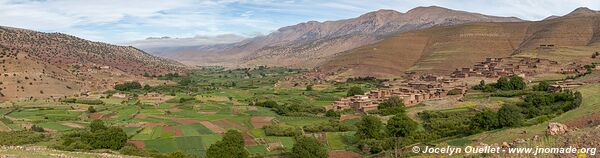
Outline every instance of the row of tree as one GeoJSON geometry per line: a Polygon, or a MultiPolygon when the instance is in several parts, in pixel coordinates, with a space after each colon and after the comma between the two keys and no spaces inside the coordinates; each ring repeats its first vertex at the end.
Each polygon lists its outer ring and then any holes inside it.
{"type": "Polygon", "coordinates": [[[514,75],[510,77],[500,77],[497,81],[496,83],[486,84],[484,80],[481,80],[479,85],[472,87],[472,89],[477,90],[481,90],[487,92],[492,92],[498,90],[508,91],[509,90],[521,90],[525,89],[527,85],[523,78],[516,75],[514,75]]]}
{"type": "Polygon", "coordinates": [[[496,112],[489,110],[485,110],[476,114],[475,116],[471,118],[470,125],[471,133],[476,133],[489,130],[508,127],[515,127],[523,125],[526,119],[543,116],[547,117],[556,115],[571,110],[580,106],[582,101],[582,96],[580,92],[565,91],[556,93],[539,92],[530,94],[525,97],[523,102],[512,104],[508,104],[503,106],[496,112]]]}
{"type": "MultiPolygon", "coordinates": [[[[249,158],[249,153],[244,147],[244,141],[241,133],[235,130],[230,130],[226,132],[221,140],[210,146],[206,153],[206,158],[249,158]]],[[[299,135],[295,137],[295,143],[292,149],[290,154],[289,152],[289,157],[294,158],[325,158],[328,156],[326,147],[315,138],[299,135]]]]}

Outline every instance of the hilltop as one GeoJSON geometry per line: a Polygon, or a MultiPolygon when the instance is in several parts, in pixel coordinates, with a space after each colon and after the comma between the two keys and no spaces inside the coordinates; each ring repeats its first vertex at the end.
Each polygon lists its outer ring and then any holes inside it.
{"type": "Polygon", "coordinates": [[[447,73],[457,68],[466,67],[490,57],[536,57],[550,59],[565,63],[570,62],[585,62],[591,60],[591,54],[600,49],[600,13],[586,8],[580,8],[564,16],[552,18],[546,20],[531,22],[490,22],[474,23],[432,28],[401,33],[382,41],[337,54],[324,64],[320,65],[318,69],[328,73],[335,73],[335,77],[362,76],[372,76],[385,77],[398,76],[408,71],[431,73],[447,73]]]}

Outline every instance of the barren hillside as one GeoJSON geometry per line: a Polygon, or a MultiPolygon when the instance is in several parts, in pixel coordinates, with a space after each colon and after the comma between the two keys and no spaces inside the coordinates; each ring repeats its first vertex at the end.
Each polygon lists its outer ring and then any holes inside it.
{"type": "Polygon", "coordinates": [[[453,26],[439,27],[402,33],[380,42],[361,47],[345,52],[336,54],[332,59],[318,68],[325,72],[335,72],[337,77],[350,76],[397,76],[406,71],[416,71],[438,73],[446,73],[455,69],[471,65],[488,57],[506,57],[511,55],[550,58],[564,62],[587,60],[592,53],[600,49],[600,13],[585,8],[581,8],[565,16],[536,22],[485,23],[472,23],[453,26]]]}
{"type": "Polygon", "coordinates": [[[145,80],[141,75],[145,73],[152,74],[159,74],[171,72],[179,72],[185,70],[184,66],[176,62],[155,57],[131,47],[124,47],[89,41],[63,34],[55,33],[43,33],[23,29],[0,27],[0,80],[0,100],[19,98],[57,98],[63,96],[75,95],[92,91],[109,89],[116,83],[128,80],[145,80]]]}
{"type": "Polygon", "coordinates": [[[45,33],[22,29],[5,27],[0,27],[0,45],[5,48],[22,52],[27,53],[32,57],[47,63],[61,67],[66,65],[75,64],[95,64],[101,66],[109,66],[132,74],[155,73],[157,74],[181,70],[184,66],[176,62],[153,56],[137,49],[132,47],[117,46],[104,43],[88,41],[80,38],[60,33],[45,33]]]}

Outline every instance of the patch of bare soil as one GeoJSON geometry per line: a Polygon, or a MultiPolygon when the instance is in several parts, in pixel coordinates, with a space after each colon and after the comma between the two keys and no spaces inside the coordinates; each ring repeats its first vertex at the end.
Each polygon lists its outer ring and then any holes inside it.
{"type": "Polygon", "coordinates": [[[591,127],[595,126],[600,125],[600,112],[598,113],[596,113],[583,117],[573,120],[566,122],[565,125],[566,125],[570,128],[575,127],[579,128],[586,127],[591,127]]]}
{"type": "Polygon", "coordinates": [[[85,128],[83,125],[71,122],[63,122],[62,125],[63,125],[75,128],[85,128]]]}
{"type": "Polygon", "coordinates": [[[223,119],[222,121],[229,125],[230,126],[231,126],[240,130],[244,131],[248,130],[248,128],[235,122],[231,121],[227,119],[223,119]]]}
{"type": "Polygon", "coordinates": [[[267,125],[270,125],[274,117],[268,116],[253,116],[251,119],[251,123],[254,128],[261,128],[267,125]]]}
{"type": "Polygon", "coordinates": [[[130,144],[132,144],[136,147],[140,149],[143,149],[145,145],[143,140],[128,140],[127,142],[130,144]]]}
{"type": "Polygon", "coordinates": [[[328,153],[328,157],[331,158],[363,158],[363,156],[357,153],[350,151],[331,151],[328,153]]]}
{"type": "Polygon", "coordinates": [[[141,127],[144,125],[141,123],[129,123],[128,122],[127,127],[141,127]]]}
{"type": "Polygon", "coordinates": [[[163,126],[167,126],[167,124],[162,122],[147,122],[149,123],[144,123],[144,125],[142,126],[146,127],[150,127],[163,126]]]}
{"type": "Polygon", "coordinates": [[[99,119],[102,117],[102,114],[98,113],[90,113],[89,115],[89,119],[90,118],[94,120],[99,119]]]}
{"type": "Polygon", "coordinates": [[[162,128],[163,130],[163,131],[167,132],[171,132],[175,133],[175,136],[180,137],[178,136],[183,136],[183,134],[180,128],[176,126],[166,126],[162,128]]]}
{"type": "Polygon", "coordinates": [[[257,144],[253,137],[246,133],[243,133],[242,135],[244,140],[244,144],[247,145],[255,145],[257,144]]]}
{"type": "Polygon", "coordinates": [[[201,124],[209,129],[215,133],[224,133],[225,131],[224,129],[214,124],[209,121],[202,121],[198,122],[201,123],[201,124]]]}

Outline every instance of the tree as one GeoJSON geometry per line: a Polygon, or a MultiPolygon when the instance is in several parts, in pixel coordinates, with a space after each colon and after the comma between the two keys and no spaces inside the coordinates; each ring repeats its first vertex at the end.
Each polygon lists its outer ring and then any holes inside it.
{"type": "Polygon", "coordinates": [[[504,127],[513,127],[518,126],[522,124],[524,120],[524,117],[521,111],[520,107],[517,106],[512,104],[508,104],[501,107],[497,114],[498,116],[498,120],[499,126],[504,127]]]}
{"type": "Polygon", "coordinates": [[[347,96],[362,95],[365,93],[364,90],[361,90],[363,89],[357,86],[354,86],[350,88],[349,89],[347,92],[347,96]]]}
{"type": "Polygon", "coordinates": [[[526,88],[526,84],[523,78],[516,75],[513,75],[510,79],[510,81],[512,89],[509,90],[522,90],[526,88]]]}
{"type": "Polygon", "coordinates": [[[383,123],[377,117],[369,115],[370,116],[363,117],[360,122],[356,123],[357,129],[357,131],[354,135],[360,139],[377,139],[382,138],[382,134],[381,132],[383,128],[383,123]]]}
{"type": "Polygon", "coordinates": [[[34,125],[31,126],[31,131],[40,132],[45,132],[44,128],[41,127],[34,124],[34,125]]]}
{"type": "Polygon", "coordinates": [[[138,82],[126,82],[124,83],[115,85],[114,88],[115,90],[124,91],[128,91],[137,89],[141,89],[142,87],[140,83],[138,82]]]}
{"type": "Polygon", "coordinates": [[[394,96],[387,99],[383,102],[379,104],[378,109],[381,110],[383,115],[393,115],[404,112],[404,107],[405,107],[403,99],[397,96],[394,96]]]}
{"type": "Polygon", "coordinates": [[[306,91],[312,91],[313,89],[312,85],[307,85],[306,87],[306,91]]]}
{"type": "Polygon", "coordinates": [[[403,114],[397,114],[389,120],[388,121],[386,126],[386,130],[389,135],[395,137],[405,137],[411,135],[417,128],[418,124],[406,115],[402,113],[403,114]]]}
{"type": "Polygon", "coordinates": [[[383,101],[385,102],[380,103],[378,108],[385,109],[385,108],[398,107],[402,107],[403,109],[404,105],[405,107],[403,99],[397,96],[393,96],[385,100],[383,101]]]}
{"type": "Polygon", "coordinates": [[[95,132],[101,130],[105,130],[108,128],[103,124],[105,123],[101,120],[95,120],[90,123],[90,130],[91,132],[95,132]]]}
{"type": "Polygon", "coordinates": [[[167,158],[186,158],[190,157],[186,155],[180,151],[175,151],[177,152],[172,152],[167,155],[167,158]]]}
{"type": "Polygon", "coordinates": [[[326,110],[325,116],[328,117],[340,117],[340,113],[332,109],[331,109],[327,111],[326,110]]]}
{"type": "Polygon", "coordinates": [[[144,72],[143,76],[146,77],[151,77],[151,76],[148,72],[144,72]]]}
{"type": "Polygon", "coordinates": [[[222,140],[215,143],[210,146],[206,153],[207,158],[247,158],[249,154],[247,150],[244,147],[244,141],[242,136],[241,133],[235,130],[229,130],[224,135],[222,140]]]}
{"type": "Polygon", "coordinates": [[[484,80],[481,80],[479,84],[479,85],[474,86],[473,89],[476,90],[484,90],[486,88],[486,84],[484,80]]]}
{"type": "Polygon", "coordinates": [[[296,136],[296,142],[293,147],[291,152],[290,157],[295,158],[326,158],[328,157],[327,150],[324,145],[317,141],[315,138],[302,136],[298,136],[297,138],[296,136]]]}
{"type": "Polygon", "coordinates": [[[497,81],[495,85],[496,88],[502,90],[509,90],[513,89],[512,84],[511,86],[510,80],[506,77],[500,77],[497,81]]]}
{"type": "Polygon", "coordinates": [[[498,127],[498,123],[497,114],[494,112],[490,110],[485,110],[483,111],[478,113],[474,116],[471,118],[470,125],[471,130],[475,133],[494,129],[498,127]]]}
{"type": "Polygon", "coordinates": [[[541,82],[537,85],[532,88],[536,91],[548,91],[550,86],[549,82],[547,81],[543,81],[541,82]]]}
{"type": "Polygon", "coordinates": [[[95,113],[96,111],[97,110],[93,107],[95,106],[89,106],[87,110],[88,113],[95,113]]]}
{"type": "Polygon", "coordinates": [[[95,132],[91,133],[91,135],[83,137],[84,141],[88,142],[93,148],[98,149],[107,149],[118,150],[122,148],[126,143],[128,138],[126,133],[120,128],[115,127],[111,127],[103,130],[99,130],[95,132]]]}
{"type": "Polygon", "coordinates": [[[152,88],[149,84],[145,84],[147,85],[144,85],[143,89],[146,90],[150,90],[152,88]]]}

